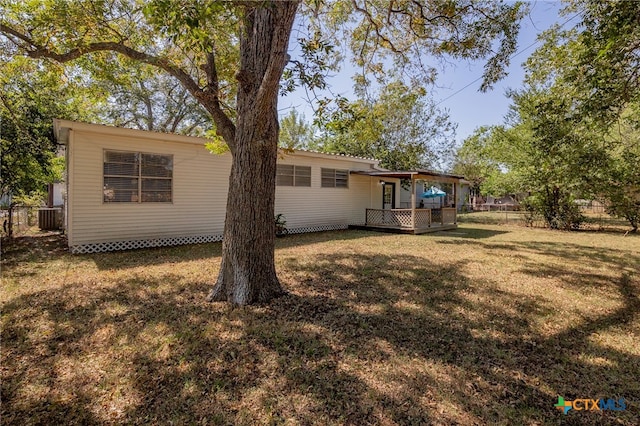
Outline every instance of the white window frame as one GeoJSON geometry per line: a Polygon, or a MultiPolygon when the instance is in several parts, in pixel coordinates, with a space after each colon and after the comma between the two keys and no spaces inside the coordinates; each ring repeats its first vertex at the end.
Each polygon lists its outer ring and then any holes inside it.
{"type": "Polygon", "coordinates": [[[321,168],[321,187],[326,188],[342,188],[349,189],[349,171],[345,169],[321,168]]]}
{"type": "Polygon", "coordinates": [[[173,184],[174,178],[174,160],[172,154],[165,154],[134,151],[129,151],[109,149],[103,149],[103,194],[102,198],[103,204],[132,204],[149,203],[172,204],[174,192],[173,184]],[[107,193],[108,189],[105,182],[107,178],[112,178],[137,179],[137,192],[134,199],[127,201],[111,201],[107,200],[107,193]],[[104,168],[106,161],[107,153],[113,153],[134,154],[136,158],[137,175],[128,175],[106,174],[104,168]],[[165,157],[169,158],[171,163],[171,175],[166,177],[160,176],[151,176],[143,175],[142,159],[143,155],[149,155],[165,157]],[[170,187],[168,191],[170,199],[165,201],[143,200],[143,179],[165,180],[170,181],[170,187]]]}
{"type": "Polygon", "coordinates": [[[308,187],[312,187],[312,171],[311,166],[304,166],[285,164],[277,164],[276,181],[276,185],[279,186],[308,187]],[[282,182],[282,178],[291,178],[291,184],[282,182]],[[291,168],[291,173],[284,173],[285,168],[291,168]],[[303,181],[308,178],[308,183],[303,181]]]}

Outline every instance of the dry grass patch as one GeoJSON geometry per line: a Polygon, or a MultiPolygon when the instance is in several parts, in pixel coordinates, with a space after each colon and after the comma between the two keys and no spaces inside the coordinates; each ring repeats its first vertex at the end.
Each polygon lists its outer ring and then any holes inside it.
{"type": "Polygon", "coordinates": [[[482,424],[639,424],[640,383],[640,239],[613,233],[569,233],[514,227],[468,224],[455,231],[416,236],[350,231],[290,236],[278,241],[277,268],[288,294],[267,306],[236,308],[203,302],[219,267],[220,244],[214,244],[73,257],[65,252],[57,236],[23,239],[4,247],[2,306],[2,414],[3,424],[482,424]],[[568,400],[579,398],[625,397],[630,404],[625,412],[570,412],[566,417],[554,408],[558,394],[568,400]]]}

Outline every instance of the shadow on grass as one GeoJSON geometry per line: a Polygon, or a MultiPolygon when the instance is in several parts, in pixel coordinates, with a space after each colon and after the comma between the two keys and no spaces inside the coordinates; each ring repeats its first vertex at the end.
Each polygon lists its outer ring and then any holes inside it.
{"type": "Polygon", "coordinates": [[[441,231],[436,232],[432,233],[420,234],[423,236],[444,236],[463,239],[483,239],[490,238],[495,236],[509,233],[511,231],[502,231],[485,229],[465,227],[463,228],[459,228],[455,230],[441,231]]]}
{"type": "MultiPolygon", "coordinates": [[[[212,258],[219,258],[221,254],[222,243],[210,243],[143,249],[69,256],[81,260],[88,258],[94,262],[100,270],[124,269],[168,263],[178,263],[195,261],[212,258]]],[[[69,255],[66,247],[67,241],[63,234],[50,234],[19,237],[8,243],[3,245],[3,264],[9,266],[24,262],[40,262],[46,258],[50,259],[69,255]]],[[[276,248],[286,248],[303,246],[309,244],[317,244],[332,241],[343,241],[369,237],[374,233],[366,231],[326,231],[314,233],[289,235],[276,240],[276,248]]]]}
{"type": "MultiPolygon", "coordinates": [[[[615,287],[625,304],[613,313],[574,325],[558,335],[540,336],[531,326],[532,321],[553,314],[553,309],[537,299],[490,288],[485,289],[486,297],[481,301],[464,298],[470,284],[459,273],[466,265],[458,264],[436,270],[424,270],[411,265],[417,260],[407,256],[390,259],[368,258],[360,256],[350,273],[355,274],[373,265],[389,264],[392,271],[411,269],[411,278],[396,281],[391,292],[388,286],[361,287],[349,299],[347,290],[354,283],[338,280],[346,289],[336,309],[350,319],[341,323],[324,318],[310,320],[332,329],[337,336],[347,330],[366,330],[346,337],[343,342],[351,347],[351,353],[376,353],[376,342],[383,341],[391,344],[394,351],[407,358],[416,357],[453,367],[460,372],[453,379],[466,383],[454,392],[450,402],[488,423],[506,421],[500,410],[513,411],[509,421],[520,423],[563,418],[553,412],[551,400],[556,396],[543,391],[542,382],[568,398],[579,398],[583,395],[613,395],[631,397],[640,391],[640,385],[627,383],[627,378],[636,376],[640,368],[640,357],[591,343],[589,334],[630,324],[640,313],[639,289],[625,273],[615,287]],[[377,303],[387,301],[380,313],[354,313],[353,305],[377,303]],[[606,359],[608,365],[594,366],[580,360],[591,356],[606,359]],[[419,309],[406,309],[397,303],[410,299],[419,309]]],[[[421,385],[409,389],[405,405],[420,406],[420,397],[430,388],[436,389],[441,386],[429,376],[419,375],[412,381],[421,385]]],[[[615,415],[609,417],[570,419],[580,424],[600,424],[604,421],[614,421],[615,415]]],[[[315,284],[330,272],[317,267],[312,267],[305,272],[316,274],[315,284]]],[[[382,272],[377,283],[386,282],[388,272],[382,272]]],[[[345,265],[333,256],[330,263],[339,263],[343,272],[345,265]]],[[[639,419],[636,413],[629,416],[631,425],[639,419]]],[[[333,276],[326,291],[335,288],[333,276]]],[[[331,306],[330,301],[322,300],[320,306],[331,306]]],[[[401,424],[408,419],[393,417],[401,424]]],[[[307,309],[313,312],[316,302],[307,309]]],[[[292,269],[305,267],[292,265],[292,269]]]]}
{"type": "Polygon", "coordinates": [[[423,265],[424,259],[413,256],[317,254],[312,264],[286,259],[290,293],[267,306],[230,309],[225,305],[202,302],[210,285],[186,281],[178,274],[133,277],[114,286],[75,283],[11,299],[3,308],[3,351],[2,412],[3,424],[22,424],[26,418],[37,424],[85,423],[264,424],[293,419],[302,424],[415,424],[532,423],[600,424],[617,420],[630,425],[640,421],[637,411],[564,416],[552,407],[558,394],[568,399],[639,395],[640,357],[591,341],[590,334],[630,325],[640,310],[637,282],[626,274],[614,285],[623,304],[612,313],[567,326],[560,334],[545,336],[536,331],[535,323],[554,311],[546,301],[494,288],[490,280],[470,282],[464,275],[465,261],[436,267],[423,265]],[[606,359],[606,363],[594,366],[584,358],[606,359]]]}
{"type": "MultiPolygon", "coordinates": [[[[116,270],[156,265],[160,264],[189,262],[212,258],[219,258],[221,254],[222,243],[217,243],[186,245],[113,252],[78,255],[70,256],[66,248],[67,241],[65,235],[48,233],[44,235],[27,236],[17,238],[3,246],[3,266],[9,267],[22,263],[41,262],[45,259],[66,257],[80,261],[87,258],[92,260],[100,270],[116,270]]],[[[382,235],[373,231],[350,231],[329,231],[313,233],[289,235],[276,240],[276,249],[282,249],[300,247],[310,244],[319,244],[335,241],[345,241],[382,235]]],[[[508,232],[480,229],[466,228],[462,230],[446,231],[423,235],[448,236],[469,239],[483,239],[508,232]]]]}
{"type": "Polygon", "coordinates": [[[58,256],[65,253],[67,241],[65,236],[59,233],[43,232],[42,234],[16,237],[12,239],[2,238],[1,247],[2,259],[3,263],[12,263],[25,262],[58,256]]]}

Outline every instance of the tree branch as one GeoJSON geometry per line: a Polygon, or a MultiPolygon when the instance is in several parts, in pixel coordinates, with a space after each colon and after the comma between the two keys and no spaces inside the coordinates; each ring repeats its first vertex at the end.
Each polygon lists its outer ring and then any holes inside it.
{"type": "Polygon", "coordinates": [[[233,154],[235,147],[235,126],[229,117],[222,109],[220,98],[220,93],[219,82],[215,60],[215,46],[213,46],[211,51],[207,56],[207,63],[202,67],[207,78],[207,86],[204,91],[212,104],[206,109],[212,116],[216,125],[216,132],[222,136],[233,154]]]}
{"type": "Polygon", "coordinates": [[[386,37],[382,32],[379,24],[375,20],[372,14],[366,9],[366,5],[362,8],[357,2],[357,0],[352,0],[352,5],[355,10],[362,14],[363,14],[374,30],[379,40],[381,40],[386,43],[388,49],[397,54],[405,54],[401,50],[397,48],[390,38],[386,37]]]}
{"type": "MultiPolygon", "coordinates": [[[[21,120],[17,116],[13,110],[11,104],[0,91],[0,100],[5,107],[9,113],[12,119],[15,126],[22,135],[24,137],[29,140],[31,136],[27,129],[23,128],[21,120]]],[[[17,146],[17,144],[12,144],[9,146],[17,146]]],[[[6,154],[7,149],[4,153],[6,154]]]]}
{"type": "MultiPolygon", "coordinates": [[[[119,42],[94,42],[75,48],[63,53],[57,53],[40,45],[26,35],[0,22],[0,32],[10,35],[22,41],[25,45],[18,44],[15,40],[11,40],[25,51],[26,55],[32,58],[49,58],[61,63],[69,62],[89,53],[108,51],[119,53],[132,59],[160,68],[178,80],[186,90],[190,92],[199,103],[212,115],[218,131],[228,144],[233,144],[235,136],[235,126],[231,120],[220,107],[217,92],[213,97],[199,86],[190,75],[181,68],[174,65],[164,58],[141,52],[119,42]]],[[[207,68],[212,66],[215,73],[215,63],[207,64],[207,68]]]]}

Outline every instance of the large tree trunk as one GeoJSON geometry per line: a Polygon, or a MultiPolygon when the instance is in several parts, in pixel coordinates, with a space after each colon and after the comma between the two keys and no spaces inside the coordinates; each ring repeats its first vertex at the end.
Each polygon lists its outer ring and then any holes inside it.
{"type": "Polygon", "coordinates": [[[234,140],[230,147],[233,158],[229,184],[221,265],[217,282],[208,297],[209,301],[226,301],[239,305],[267,302],[284,293],[276,274],[274,258],[275,238],[274,206],[275,202],[275,179],[279,128],[277,110],[279,83],[286,61],[289,38],[298,2],[277,2],[260,2],[247,6],[241,36],[241,59],[240,70],[237,76],[239,83],[237,102],[238,115],[234,140]]]}

